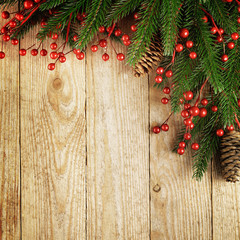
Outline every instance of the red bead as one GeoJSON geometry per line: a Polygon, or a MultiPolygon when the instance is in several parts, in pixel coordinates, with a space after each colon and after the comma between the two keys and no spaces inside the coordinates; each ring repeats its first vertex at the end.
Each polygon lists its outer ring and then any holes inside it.
{"type": "Polygon", "coordinates": [[[7,19],[11,16],[10,15],[8,11],[3,11],[2,13],[2,17],[3,19],[7,19]]]}
{"type": "Polygon", "coordinates": [[[57,48],[57,44],[56,43],[52,43],[51,42],[50,47],[52,50],[56,50],[57,48]]]}
{"type": "Polygon", "coordinates": [[[191,59],[195,59],[197,56],[196,52],[191,52],[189,55],[189,56],[191,59]]]}
{"type": "Polygon", "coordinates": [[[169,128],[168,124],[163,124],[161,127],[162,131],[168,131],[169,129],[169,128]]]}
{"type": "Polygon", "coordinates": [[[92,53],[93,52],[97,52],[98,48],[98,46],[96,45],[92,45],[91,48],[92,53]]]}
{"type": "Polygon", "coordinates": [[[225,31],[221,28],[219,28],[220,35],[221,34],[225,33],[223,32],[225,31]]]}
{"type": "Polygon", "coordinates": [[[193,143],[191,146],[192,149],[194,150],[198,150],[199,148],[199,144],[197,143],[193,143]]]}
{"type": "Polygon", "coordinates": [[[239,16],[237,20],[238,24],[240,24],[240,18],[239,16]]]}
{"type": "Polygon", "coordinates": [[[222,129],[218,129],[216,132],[217,136],[219,136],[220,137],[224,135],[224,131],[222,129]]]}
{"type": "Polygon", "coordinates": [[[223,42],[223,38],[221,36],[217,36],[217,41],[219,42],[223,42]]]}
{"type": "Polygon", "coordinates": [[[99,27],[99,31],[100,33],[104,33],[105,32],[105,28],[106,27],[103,26],[99,27]]]}
{"type": "Polygon", "coordinates": [[[3,41],[7,42],[8,41],[10,40],[10,36],[6,34],[4,35],[3,36],[3,41]]]}
{"type": "Polygon", "coordinates": [[[47,50],[46,49],[42,49],[40,52],[41,56],[46,56],[47,54],[47,50]]]}
{"type": "Polygon", "coordinates": [[[179,148],[178,147],[177,152],[179,155],[183,155],[185,151],[185,149],[183,148],[179,148]]]}
{"type": "Polygon", "coordinates": [[[190,129],[191,131],[194,127],[194,123],[191,123],[189,127],[190,127],[190,129]]]}
{"type": "Polygon", "coordinates": [[[107,46],[107,41],[105,39],[101,39],[99,42],[100,47],[104,48],[105,47],[107,46]]]}
{"type": "Polygon", "coordinates": [[[169,70],[165,72],[166,77],[168,78],[172,77],[173,74],[172,70],[169,70]]]}
{"type": "Polygon", "coordinates": [[[15,38],[11,40],[12,45],[17,45],[19,42],[19,40],[15,38]]]}
{"type": "Polygon", "coordinates": [[[156,70],[157,74],[163,74],[164,72],[164,68],[162,67],[158,67],[156,70]]]}
{"type": "Polygon", "coordinates": [[[139,13],[135,13],[134,15],[134,19],[139,19],[140,16],[139,13]]]}
{"type": "Polygon", "coordinates": [[[112,29],[112,26],[109,26],[107,29],[108,34],[112,29]]]}
{"type": "Polygon", "coordinates": [[[33,7],[34,4],[32,0],[26,0],[26,2],[25,0],[23,4],[25,9],[29,9],[33,7]]]}
{"type": "Polygon", "coordinates": [[[183,110],[181,111],[181,115],[184,119],[185,118],[189,117],[189,112],[187,110],[183,110]]]}
{"type": "Polygon", "coordinates": [[[185,133],[184,136],[185,141],[186,140],[190,140],[191,138],[191,134],[189,133],[185,133]]]}
{"type": "Polygon", "coordinates": [[[155,77],[155,82],[157,83],[161,83],[163,80],[162,76],[159,75],[155,77]]]}
{"type": "Polygon", "coordinates": [[[208,104],[208,100],[205,98],[201,100],[201,104],[204,106],[206,106],[208,104]]]}
{"type": "Polygon", "coordinates": [[[9,22],[9,26],[12,28],[16,27],[17,25],[16,21],[13,20],[9,22]]]}
{"type": "Polygon", "coordinates": [[[61,57],[66,55],[62,52],[59,52],[58,55],[58,57],[61,57]]]}
{"type": "Polygon", "coordinates": [[[73,50],[74,54],[78,54],[82,52],[81,51],[80,49],[75,49],[73,50]]]}
{"type": "Polygon", "coordinates": [[[193,123],[192,122],[191,118],[186,118],[188,119],[184,119],[184,125],[189,126],[193,123]]]}
{"type": "Polygon", "coordinates": [[[36,49],[32,49],[31,51],[31,55],[36,56],[38,54],[38,50],[36,49]]]}
{"type": "Polygon", "coordinates": [[[123,43],[125,46],[129,46],[131,43],[131,41],[129,40],[125,41],[123,41],[123,43]]]}
{"type": "Polygon", "coordinates": [[[117,54],[117,58],[119,61],[123,61],[125,59],[125,55],[123,53],[119,53],[117,54]]]}
{"type": "Polygon", "coordinates": [[[233,40],[237,40],[239,38],[239,34],[235,32],[236,33],[233,33],[232,32],[231,37],[233,40]]]}
{"type": "Polygon", "coordinates": [[[201,117],[202,118],[207,116],[207,109],[205,108],[200,108],[199,117],[201,117]]]}
{"type": "Polygon", "coordinates": [[[191,41],[187,41],[186,44],[187,49],[188,48],[192,48],[193,46],[193,42],[191,41]]]}
{"type": "Polygon", "coordinates": [[[207,16],[205,16],[202,18],[205,23],[209,21],[208,20],[207,16]]]}
{"type": "Polygon", "coordinates": [[[189,35],[189,31],[185,28],[184,28],[180,30],[180,37],[185,38],[187,38],[189,35]]]}
{"type": "Polygon", "coordinates": [[[188,103],[185,103],[184,105],[184,109],[186,109],[186,110],[190,108],[192,106],[188,103]]]}
{"type": "Polygon", "coordinates": [[[53,70],[55,69],[55,63],[51,63],[48,65],[48,69],[52,71],[53,70]]]}
{"type": "Polygon", "coordinates": [[[234,126],[232,125],[228,126],[227,127],[228,132],[229,131],[233,131],[234,130],[234,126]]]}
{"type": "Polygon", "coordinates": [[[216,106],[212,106],[211,109],[213,112],[217,112],[218,111],[218,107],[216,106]]]}
{"type": "Polygon", "coordinates": [[[86,55],[82,52],[81,52],[77,54],[76,55],[77,59],[79,60],[83,60],[85,56],[86,55]]]}
{"type": "Polygon", "coordinates": [[[212,34],[216,34],[217,32],[217,28],[216,27],[212,27],[210,31],[211,31],[212,34]]]}
{"type": "Polygon", "coordinates": [[[26,54],[26,49],[21,49],[20,48],[19,53],[21,56],[25,56],[26,54]]]}
{"type": "Polygon", "coordinates": [[[73,40],[75,43],[78,39],[78,36],[76,35],[73,36],[73,40]]]}
{"type": "Polygon", "coordinates": [[[114,34],[116,35],[114,36],[118,36],[117,37],[121,35],[122,33],[123,32],[119,29],[117,29],[118,30],[115,30],[114,34]]]}
{"type": "Polygon", "coordinates": [[[60,58],[59,56],[59,61],[62,63],[66,62],[66,57],[65,56],[61,56],[60,58]]]}
{"type": "Polygon", "coordinates": [[[109,59],[109,55],[106,53],[105,52],[102,56],[102,58],[104,61],[108,61],[109,59]]]}
{"type": "Polygon", "coordinates": [[[43,0],[34,0],[36,4],[37,3],[39,3],[43,0]]]}
{"type": "Polygon", "coordinates": [[[221,59],[223,62],[227,62],[228,61],[228,57],[225,53],[224,55],[222,55],[221,59]]]}
{"type": "Polygon", "coordinates": [[[156,134],[160,133],[160,128],[158,126],[154,126],[156,127],[153,127],[153,132],[156,134]]]}
{"type": "Polygon", "coordinates": [[[188,91],[183,94],[185,99],[188,101],[192,99],[193,99],[193,92],[192,91],[188,91]]]}
{"type": "Polygon", "coordinates": [[[191,116],[198,116],[200,111],[198,107],[194,106],[190,108],[189,112],[191,116]]]}
{"type": "Polygon", "coordinates": [[[125,33],[122,37],[122,41],[128,41],[129,40],[129,36],[126,34],[125,33]]]}
{"type": "Polygon", "coordinates": [[[20,21],[22,21],[24,17],[23,14],[19,13],[16,13],[15,18],[20,21]]]}
{"type": "Polygon", "coordinates": [[[164,89],[163,87],[163,91],[165,94],[169,94],[170,92],[170,88],[169,87],[165,87],[164,89]]]}
{"type": "Polygon", "coordinates": [[[50,58],[53,59],[59,58],[58,57],[58,53],[56,52],[51,52],[50,54],[50,58]]]}
{"type": "Polygon", "coordinates": [[[54,33],[52,35],[52,39],[55,40],[59,39],[58,38],[58,34],[54,33]]]}
{"type": "Polygon", "coordinates": [[[183,98],[180,98],[179,101],[182,105],[184,101],[183,98]]]}
{"type": "Polygon", "coordinates": [[[8,29],[6,27],[2,27],[4,28],[1,28],[1,33],[4,34],[8,32],[8,29]]]}
{"type": "Polygon", "coordinates": [[[169,100],[168,99],[164,97],[164,98],[161,99],[161,101],[163,104],[167,104],[169,100]]]}
{"type": "Polygon", "coordinates": [[[186,147],[186,143],[183,141],[182,140],[179,144],[180,149],[181,148],[185,148],[186,147]]]}
{"type": "Polygon", "coordinates": [[[181,44],[177,44],[175,48],[177,52],[181,52],[183,49],[183,45],[181,44]]]}
{"type": "Polygon", "coordinates": [[[0,59],[4,59],[5,57],[5,53],[1,51],[0,52],[0,59]]]}
{"type": "Polygon", "coordinates": [[[131,28],[132,31],[135,32],[137,31],[137,26],[136,25],[132,25],[131,28]]]}

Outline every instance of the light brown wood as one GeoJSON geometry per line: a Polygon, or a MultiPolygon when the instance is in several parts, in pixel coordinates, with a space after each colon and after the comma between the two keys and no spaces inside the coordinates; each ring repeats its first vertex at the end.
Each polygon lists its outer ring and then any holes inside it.
{"type": "MultiPolygon", "coordinates": [[[[13,239],[15,240],[20,238],[20,159],[19,136],[19,69],[18,46],[12,47],[10,43],[4,43],[3,46],[6,57],[0,60],[0,134],[0,154],[1,158],[0,163],[0,239],[13,239]]],[[[6,24],[7,20],[0,19],[0,25],[6,24]]],[[[13,11],[16,9],[12,8],[8,11],[13,11]]],[[[2,51],[1,46],[0,51],[2,51]]]]}
{"type": "MultiPolygon", "coordinates": [[[[22,171],[22,235],[23,239],[54,239],[85,239],[86,225],[86,211],[85,178],[86,156],[85,125],[85,60],[80,62],[76,60],[74,54],[67,56],[67,62],[63,64],[58,62],[55,71],[51,72],[47,69],[48,63],[52,62],[49,57],[45,58],[40,56],[34,58],[28,51],[27,56],[21,58],[21,149],[22,171]]],[[[26,48],[35,42],[34,38],[35,34],[31,34],[32,38],[28,37],[22,42],[21,47],[26,48]]],[[[50,52],[49,46],[51,41],[50,40],[45,44],[50,52]]]]}
{"type": "MultiPolygon", "coordinates": [[[[168,132],[161,132],[159,135],[151,134],[150,149],[150,173],[151,179],[150,183],[151,203],[151,240],[166,239],[182,239],[180,240],[194,239],[205,240],[212,239],[211,206],[211,165],[208,172],[204,177],[201,182],[197,182],[192,177],[192,161],[190,153],[190,149],[181,157],[171,151],[176,141],[176,134],[182,124],[179,117],[175,116],[168,121],[170,128],[168,132]]],[[[161,98],[165,96],[160,90],[153,88],[154,74],[153,72],[150,83],[150,116],[151,127],[164,122],[170,113],[170,104],[166,105],[161,104],[161,98]]]]}
{"type": "MultiPolygon", "coordinates": [[[[87,56],[87,142],[88,169],[87,192],[88,200],[87,209],[88,215],[87,228],[87,233],[88,239],[102,239],[106,240],[121,239],[144,240],[149,239],[149,159],[149,132],[148,125],[149,121],[148,108],[148,82],[147,77],[140,79],[134,78],[130,68],[123,63],[116,60],[116,55],[110,46],[108,52],[110,59],[107,63],[100,60],[102,54],[104,53],[102,49],[97,53],[93,54],[88,49],[87,56]]],[[[117,52],[125,52],[124,48],[118,45],[117,52]]]]}

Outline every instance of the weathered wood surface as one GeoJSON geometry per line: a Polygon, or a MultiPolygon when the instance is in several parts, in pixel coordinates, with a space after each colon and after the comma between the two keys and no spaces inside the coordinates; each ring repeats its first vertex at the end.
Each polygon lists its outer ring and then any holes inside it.
{"type": "MultiPolygon", "coordinates": [[[[65,239],[94,239],[113,240],[117,239],[156,240],[160,239],[201,240],[216,239],[231,240],[240,238],[239,225],[239,184],[225,183],[220,177],[214,163],[200,183],[192,179],[191,158],[190,153],[180,157],[171,152],[175,137],[180,125],[179,117],[171,118],[169,132],[157,135],[151,134],[151,129],[156,123],[160,123],[166,119],[170,111],[169,106],[164,106],[160,103],[163,93],[159,90],[153,89],[154,73],[141,79],[134,78],[130,68],[117,60],[112,48],[107,49],[111,59],[107,63],[100,60],[104,50],[92,54],[88,48],[84,61],[78,61],[73,54],[69,54],[65,64],[58,63],[54,72],[47,71],[47,64],[51,61],[49,57],[32,57],[28,51],[27,56],[18,58],[18,47],[8,46],[6,59],[0,61],[1,69],[0,75],[1,125],[0,146],[1,152],[0,173],[1,194],[0,203],[0,239],[65,239]]],[[[26,47],[36,42],[33,37],[27,37],[21,43],[21,47],[26,47]]],[[[127,52],[125,47],[113,43],[117,51],[127,52]]],[[[50,40],[44,46],[49,46],[50,40]]]]}

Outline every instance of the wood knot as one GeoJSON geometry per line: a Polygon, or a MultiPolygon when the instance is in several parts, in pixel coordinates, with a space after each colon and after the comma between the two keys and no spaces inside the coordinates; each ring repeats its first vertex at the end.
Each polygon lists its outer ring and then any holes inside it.
{"type": "Polygon", "coordinates": [[[52,85],[53,89],[58,91],[63,88],[63,83],[61,79],[57,78],[53,80],[52,85]]]}
{"type": "Polygon", "coordinates": [[[157,184],[153,187],[153,191],[158,193],[161,189],[161,187],[157,184]]]}

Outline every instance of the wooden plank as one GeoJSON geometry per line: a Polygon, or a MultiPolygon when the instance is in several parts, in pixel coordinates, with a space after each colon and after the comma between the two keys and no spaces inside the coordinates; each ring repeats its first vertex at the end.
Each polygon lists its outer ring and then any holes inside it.
{"type": "MultiPolygon", "coordinates": [[[[88,228],[87,233],[88,239],[102,239],[106,240],[119,239],[149,239],[149,233],[149,132],[148,125],[149,121],[148,108],[148,82],[147,78],[138,79],[134,77],[132,72],[124,62],[120,62],[116,60],[116,55],[110,46],[107,51],[111,59],[107,62],[103,62],[101,57],[104,52],[101,48],[97,53],[92,53],[88,49],[87,66],[87,126],[88,186],[87,190],[88,194],[87,206],[88,220],[88,228]]],[[[125,47],[115,43],[112,44],[117,47],[117,52],[126,52],[125,47]]]]}
{"type": "MultiPolygon", "coordinates": [[[[192,161],[189,149],[185,155],[180,157],[172,151],[181,122],[179,117],[175,116],[169,120],[169,132],[162,132],[157,135],[152,133],[150,137],[150,173],[151,179],[150,183],[151,199],[151,240],[166,239],[180,239],[184,240],[191,239],[212,239],[211,212],[211,165],[208,173],[204,177],[201,182],[197,182],[192,177],[192,161]]],[[[155,73],[153,73],[150,78],[150,119],[151,127],[160,124],[166,120],[171,110],[169,104],[165,106],[161,104],[161,98],[165,96],[159,89],[153,88],[155,73]]]]}
{"type": "MultiPolygon", "coordinates": [[[[21,136],[22,148],[22,231],[23,239],[85,239],[86,208],[85,181],[86,153],[85,130],[85,60],[79,62],[73,53],[68,55],[66,63],[62,64],[58,63],[55,71],[51,72],[47,68],[48,63],[52,62],[51,58],[37,57],[32,57],[28,51],[27,56],[21,58],[21,126],[22,132],[21,136]]],[[[21,47],[27,48],[37,41],[34,39],[35,33],[30,33],[22,43],[21,47]]],[[[49,40],[45,45],[49,46],[51,41],[49,40]]],[[[58,40],[59,45],[62,42],[58,40]]]]}
{"type": "Polygon", "coordinates": [[[240,199],[239,195],[240,191],[240,183],[230,183],[225,181],[222,177],[221,173],[220,164],[216,158],[213,165],[213,194],[212,198],[213,212],[213,240],[224,240],[229,239],[234,240],[240,239],[240,218],[239,213],[240,203],[240,199]]]}
{"type": "MultiPolygon", "coordinates": [[[[0,154],[1,158],[0,165],[0,239],[20,239],[20,161],[19,138],[19,67],[18,46],[14,46],[9,43],[8,44],[4,43],[3,45],[4,51],[6,55],[5,59],[0,60],[0,113],[0,154]]],[[[8,21],[0,19],[0,25],[3,25],[8,21]]],[[[8,10],[13,13],[16,8],[12,8],[8,10]]]]}

